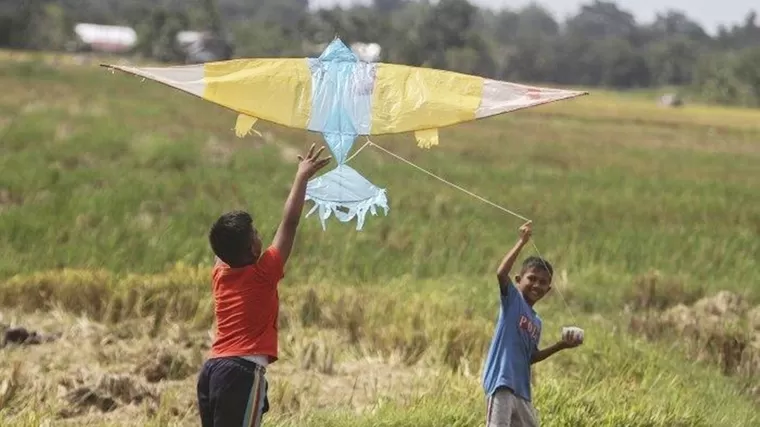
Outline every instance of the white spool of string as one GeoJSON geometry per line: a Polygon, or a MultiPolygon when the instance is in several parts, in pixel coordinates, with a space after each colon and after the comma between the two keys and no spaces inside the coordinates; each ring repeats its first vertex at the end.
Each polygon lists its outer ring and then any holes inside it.
{"type": "Polygon", "coordinates": [[[567,339],[570,335],[573,335],[582,342],[584,338],[584,333],[583,329],[576,327],[563,327],[562,330],[562,336],[563,340],[567,339]]]}

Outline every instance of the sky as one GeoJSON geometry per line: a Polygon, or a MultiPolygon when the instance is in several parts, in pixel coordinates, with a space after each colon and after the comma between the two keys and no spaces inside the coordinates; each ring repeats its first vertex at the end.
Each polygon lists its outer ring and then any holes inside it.
{"type": "MultiPolygon", "coordinates": [[[[685,12],[689,17],[702,25],[708,33],[714,34],[721,23],[729,27],[734,23],[742,23],[747,13],[754,8],[760,15],[760,2],[755,0],[617,0],[614,2],[622,9],[632,13],[638,22],[649,22],[654,19],[655,13],[670,8],[685,12]]],[[[592,0],[537,0],[536,2],[551,11],[559,21],[564,21],[565,16],[577,13],[581,4],[589,4],[592,0]]],[[[469,0],[470,2],[479,6],[497,9],[505,7],[514,8],[519,8],[532,2],[532,0],[469,0]]],[[[366,4],[371,3],[371,0],[309,0],[312,8],[337,5],[366,4]]]]}

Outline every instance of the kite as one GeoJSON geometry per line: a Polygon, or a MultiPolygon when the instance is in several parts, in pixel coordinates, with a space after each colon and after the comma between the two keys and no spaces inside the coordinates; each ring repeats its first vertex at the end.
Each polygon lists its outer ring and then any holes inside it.
{"type": "Polygon", "coordinates": [[[362,230],[367,212],[377,215],[379,207],[387,214],[389,209],[385,189],[375,186],[347,164],[348,156],[358,136],[380,135],[413,132],[419,147],[429,148],[438,144],[438,129],[444,127],[589,94],[584,92],[523,85],[449,71],[393,64],[363,61],[337,37],[329,44],[318,58],[245,58],[191,65],[160,67],[137,67],[103,64],[102,66],[159,82],[237,112],[236,133],[240,138],[252,131],[257,120],[264,120],[290,127],[321,133],[337,164],[335,168],[311,180],[307,186],[306,199],[315,202],[307,216],[317,211],[324,230],[328,218],[333,215],[342,223],[357,219],[356,230],[362,230]]]}

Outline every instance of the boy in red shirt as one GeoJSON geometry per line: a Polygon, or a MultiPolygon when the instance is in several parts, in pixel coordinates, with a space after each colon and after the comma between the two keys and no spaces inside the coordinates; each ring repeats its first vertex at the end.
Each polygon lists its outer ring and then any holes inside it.
{"type": "Polygon", "coordinates": [[[268,410],[266,367],[278,359],[278,345],[277,326],[279,306],[277,287],[284,274],[284,266],[291,252],[302,211],[307,183],[310,178],[330,161],[330,157],[319,159],[324,146],[315,153],[313,144],[306,157],[298,156],[300,162],[293,185],[284,207],[283,217],[271,245],[262,252],[262,244],[248,212],[235,211],[224,214],[213,224],[209,233],[209,242],[217,258],[212,273],[212,284],[217,327],[210,357],[204,364],[197,383],[197,394],[202,426],[207,427],[233,426],[260,427],[262,417],[268,410]]]}

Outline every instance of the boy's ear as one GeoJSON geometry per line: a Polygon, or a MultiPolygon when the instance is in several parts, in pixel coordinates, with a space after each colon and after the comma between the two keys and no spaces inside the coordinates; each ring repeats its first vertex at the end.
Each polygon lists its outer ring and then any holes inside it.
{"type": "Polygon", "coordinates": [[[518,273],[516,276],[515,274],[515,283],[519,283],[520,281],[521,277],[518,273]]]}

